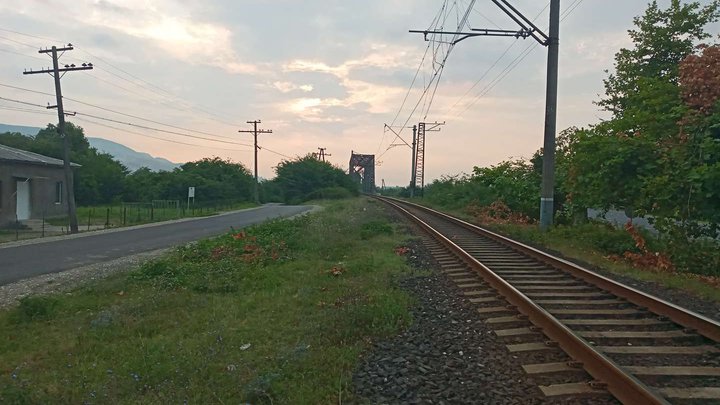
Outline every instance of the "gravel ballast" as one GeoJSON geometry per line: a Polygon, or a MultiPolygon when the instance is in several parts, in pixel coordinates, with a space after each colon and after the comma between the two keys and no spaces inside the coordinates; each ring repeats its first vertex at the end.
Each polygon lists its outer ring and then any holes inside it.
{"type": "Polygon", "coordinates": [[[412,310],[413,324],[401,334],[387,341],[377,342],[361,363],[354,376],[355,392],[368,403],[393,404],[459,404],[480,403],[525,404],[566,403],[617,403],[610,397],[605,395],[579,398],[546,398],[537,386],[538,382],[523,372],[521,358],[508,352],[505,341],[495,335],[493,330],[485,324],[473,305],[460,295],[455,284],[437,270],[437,265],[420,241],[412,241],[407,244],[412,249],[408,254],[408,261],[419,273],[397,283],[417,299],[416,305],[412,310]]]}

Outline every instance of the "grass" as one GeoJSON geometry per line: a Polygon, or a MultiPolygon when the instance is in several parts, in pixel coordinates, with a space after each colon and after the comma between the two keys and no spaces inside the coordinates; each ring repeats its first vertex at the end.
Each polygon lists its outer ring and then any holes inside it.
{"type": "Polygon", "coordinates": [[[407,236],[386,220],[377,201],[359,198],[325,204],[324,211],[292,220],[275,221],[181,248],[166,257],[145,264],[131,273],[93,283],[67,294],[26,298],[17,307],[0,312],[0,403],[150,403],[282,403],[303,404],[336,403],[353,399],[351,375],[363,350],[374,340],[394,334],[411,321],[408,309],[411,299],[392,282],[409,270],[403,260],[393,252],[407,236]],[[370,235],[368,229],[380,231],[370,235]]]}

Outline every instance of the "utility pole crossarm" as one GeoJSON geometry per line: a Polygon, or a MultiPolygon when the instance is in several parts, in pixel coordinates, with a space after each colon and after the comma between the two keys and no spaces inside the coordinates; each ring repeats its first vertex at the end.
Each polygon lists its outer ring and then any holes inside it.
{"type": "MultiPolygon", "coordinates": [[[[385,128],[391,131],[396,137],[396,138],[401,140],[406,146],[411,147],[411,145],[406,141],[404,139],[400,134],[399,132],[395,130],[392,126],[385,124],[384,123],[384,128],[385,128]]],[[[404,128],[412,128],[410,127],[398,127],[402,129],[401,130],[404,128]]]]}
{"type": "Polygon", "coordinates": [[[533,34],[529,31],[524,29],[516,30],[481,29],[472,29],[471,32],[459,32],[435,30],[409,30],[410,33],[423,33],[425,41],[428,41],[427,34],[434,34],[457,35],[460,37],[451,43],[454,45],[470,37],[487,36],[526,38],[533,34]]]}
{"type": "MultiPolygon", "coordinates": [[[[57,72],[62,73],[71,71],[90,70],[94,69],[92,65],[80,66],[71,65],[67,65],[63,68],[57,68],[57,72]]],[[[39,74],[48,73],[55,73],[56,70],[48,68],[48,69],[24,71],[23,75],[39,74]]]]}
{"type": "Polygon", "coordinates": [[[493,2],[524,30],[528,32],[537,42],[544,46],[549,46],[549,36],[544,33],[526,17],[506,0],[492,0],[493,2]],[[540,37],[534,34],[538,33],[540,37]]]}

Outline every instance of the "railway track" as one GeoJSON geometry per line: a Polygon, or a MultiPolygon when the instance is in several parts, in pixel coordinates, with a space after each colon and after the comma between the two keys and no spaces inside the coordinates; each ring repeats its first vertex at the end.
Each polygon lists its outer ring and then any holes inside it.
{"type": "Polygon", "coordinates": [[[445,274],[451,278],[499,337],[506,339],[509,351],[527,361],[523,368],[541,383],[540,388],[546,396],[591,395],[609,393],[625,404],[720,403],[720,323],[616,282],[571,263],[434,210],[399,200],[378,198],[399,210],[426,231],[434,239],[429,248],[445,274]],[[552,352],[561,349],[572,361],[560,361],[552,352]]]}

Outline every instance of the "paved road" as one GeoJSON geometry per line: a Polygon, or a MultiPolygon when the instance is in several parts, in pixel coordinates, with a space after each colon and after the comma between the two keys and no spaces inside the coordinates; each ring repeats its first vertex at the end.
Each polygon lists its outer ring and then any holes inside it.
{"type": "Polygon", "coordinates": [[[309,210],[310,206],[294,206],[266,205],[259,208],[193,220],[126,229],[113,232],[89,234],[79,237],[56,240],[17,246],[0,247],[0,286],[26,278],[43,274],[57,272],[95,263],[107,261],[147,251],[174,246],[228,231],[230,227],[239,228],[262,222],[268,219],[293,215],[309,210]]]}

